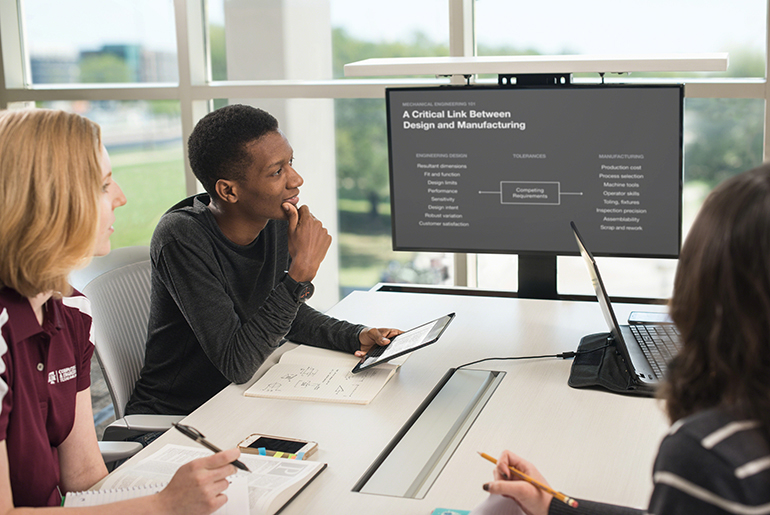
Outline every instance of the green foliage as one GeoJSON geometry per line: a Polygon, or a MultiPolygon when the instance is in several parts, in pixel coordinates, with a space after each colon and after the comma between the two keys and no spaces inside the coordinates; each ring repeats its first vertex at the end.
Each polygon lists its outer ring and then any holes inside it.
{"type": "MultiPolygon", "coordinates": [[[[379,203],[388,201],[388,160],[385,109],[385,100],[369,99],[337,99],[335,103],[338,194],[340,199],[367,199],[371,204],[369,210],[375,220],[379,203]]],[[[430,41],[424,34],[416,32],[408,42],[372,42],[351,38],[343,28],[334,28],[332,33],[333,43],[333,65],[334,77],[342,77],[344,64],[369,58],[386,57],[447,56],[448,46],[430,41]]]]}
{"type": "Polygon", "coordinates": [[[477,49],[477,54],[480,56],[502,56],[539,55],[538,51],[534,49],[519,49],[507,45],[499,46],[492,46],[480,44],[477,49]]]}
{"type": "Polygon", "coordinates": [[[376,195],[383,199],[388,199],[388,161],[385,110],[384,100],[374,99],[337,99],[335,103],[337,159],[338,191],[340,198],[364,198],[376,195]]]}
{"type": "MultiPolygon", "coordinates": [[[[764,127],[764,102],[759,99],[717,99],[691,98],[685,102],[685,178],[687,182],[699,181],[712,188],[717,184],[727,178],[759,165],[762,160],[762,154],[764,127]]],[[[730,49],[728,71],[724,75],[737,78],[764,77],[765,71],[765,58],[760,52],[739,48],[730,49]]]]}
{"type": "Polygon", "coordinates": [[[170,115],[181,116],[181,108],[179,100],[156,100],[148,102],[150,112],[157,115],[170,115]]]}
{"type": "Polygon", "coordinates": [[[333,78],[340,78],[344,76],[343,69],[344,65],[353,62],[371,58],[388,57],[388,58],[407,57],[448,56],[449,50],[447,45],[432,42],[426,35],[420,32],[415,32],[410,41],[402,42],[374,42],[355,39],[347,34],[344,28],[332,28],[333,59],[333,78]]]}
{"type": "Polygon", "coordinates": [[[752,77],[761,78],[765,78],[765,60],[762,53],[742,48],[734,48],[729,51],[729,64],[727,74],[730,77],[736,77],[747,78],[752,77]]]}
{"type": "Polygon", "coordinates": [[[209,38],[211,66],[211,76],[213,81],[227,80],[227,65],[226,54],[225,31],[225,27],[221,25],[209,25],[209,38]]]}
{"type": "Polygon", "coordinates": [[[131,70],[125,61],[119,57],[108,53],[96,55],[91,55],[83,58],[80,62],[80,81],[84,83],[123,83],[131,81],[131,70]]]}
{"type": "Polygon", "coordinates": [[[686,181],[701,181],[712,187],[727,178],[759,165],[762,160],[762,141],[764,120],[763,111],[763,101],[759,99],[695,99],[686,100],[685,133],[692,136],[691,140],[686,142],[685,175],[686,181]]]}
{"type": "MultiPolygon", "coordinates": [[[[390,235],[388,160],[385,107],[384,99],[335,99],[337,173],[339,206],[340,282],[342,289],[353,287],[369,287],[382,279],[384,271],[395,261],[409,261],[415,253],[393,252],[390,235]]],[[[432,42],[424,34],[416,33],[406,42],[374,42],[355,39],[339,27],[333,30],[333,77],[342,78],[344,64],[370,58],[387,57],[448,56],[448,46],[432,42]]]]}

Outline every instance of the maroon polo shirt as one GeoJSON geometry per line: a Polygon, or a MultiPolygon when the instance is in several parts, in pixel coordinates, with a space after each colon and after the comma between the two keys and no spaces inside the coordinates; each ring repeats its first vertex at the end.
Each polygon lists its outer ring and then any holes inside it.
{"type": "Polygon", "coordinates": [[[94,349],[91,333],[90,302],[77,291],[70,297],[47,301],[43,326],[39,325],[28,300],[12,289],[0,287],[0,426],[0,440],[5,440],[8,454],[11,485],[15,506],[48,506],[60,504],[59,490],[60,474],[57,448],[68,436],[73,426],[75,415],[76,393],[90,387],[90,362],[94,349]]]}

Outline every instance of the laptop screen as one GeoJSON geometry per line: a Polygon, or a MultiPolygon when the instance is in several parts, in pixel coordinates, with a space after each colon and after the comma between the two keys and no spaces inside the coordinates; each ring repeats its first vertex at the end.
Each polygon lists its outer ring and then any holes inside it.
{"type": "Polygon", "coordinates": [[[569,222],[572,228],[581,254],[587,265],[594,289],[606,322],[612,333],[613,338],[617,341],[622,341],[622,338],[619,325],[611,305],[609,297],[604,286],[597,266],[594,258],[586,247],[574,222],[569,222]]]}

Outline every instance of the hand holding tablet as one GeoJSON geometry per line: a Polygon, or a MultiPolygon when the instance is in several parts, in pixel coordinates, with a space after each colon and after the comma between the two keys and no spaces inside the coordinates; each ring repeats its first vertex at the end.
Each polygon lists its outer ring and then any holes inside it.
{"type": "Polygon", "coordinates": [[[433,343],[437,341],[456,314],[451,313],[447,315],[413,328],[392,338],[389,345],[372,348],[351,371],[356,373],[374,366],[433,343]]]}

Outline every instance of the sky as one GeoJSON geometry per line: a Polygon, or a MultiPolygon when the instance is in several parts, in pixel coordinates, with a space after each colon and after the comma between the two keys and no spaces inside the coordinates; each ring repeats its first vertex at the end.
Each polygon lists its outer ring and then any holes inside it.
{"type": "Polygon", "coordinates": [[[140,43],[153,50],[176,51],[176,41],[172,0],[23,0],[23,14],[28,43],[32,52],[45,52],[56,50],[63,52],[76,52],[81,49],[94,50],[105,44],[116,43],[140,43]]]}
{"type": "MultiPolygon", "coordinates": [[[[509,45],[519,48],[534,47],[541,53],[561,53],[568,49],[571,53],[594,54],[619,51],[637,53],[680,52],[713,52],[744,45],[761,48],[764,44],[766,0],[593,0],[581,2],[573,0],[547,0],[536,2],[529,0],[476,0],[476,30],[478,43],[493,46],[509,45]]],[[[448,41],[447,0],[390,0],[380,3],[357,0],[332,0],[332,24],[345,26],[352,35],[371,40],[404,38],[419,29],[435,41],[448,41]],[[361,22],[365,19],[377,22],[361,22]]]]}
{"type": "MultiPolygon", "coordinates": [[[[586,2],[571,0],[547,0],[539,2],[528,0],[476,0],[476,28],[479,44],[493,46],[507,45],[521,49],[532,48],[543,54],[558,53],[604,54],[609,53],[712,52],[745,46],[761,49],[764,44],[765,0],[593,0],[586,2]]],[[[153,50],[174,51],[176,44],[172,0],[25,0],[23,4],[28,38],[33,51],[56,49],[73,52],[82,49],[94,49],[106,43],[140,43],[153,50]]],[[[352,36],[371,41],[391,41],[408,39],[418,30],[436,42],[448,42],[448,17],[447,0],[330,0],[331,26],[343,26],[352,36]]],[[[210,21],[222,23],[223,0],[209,0],[210,21]]],[[[293,0],[298,3],[317,0],[293,0]]]]}

